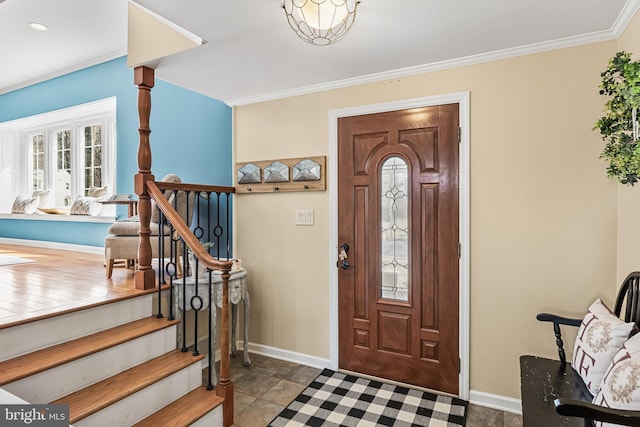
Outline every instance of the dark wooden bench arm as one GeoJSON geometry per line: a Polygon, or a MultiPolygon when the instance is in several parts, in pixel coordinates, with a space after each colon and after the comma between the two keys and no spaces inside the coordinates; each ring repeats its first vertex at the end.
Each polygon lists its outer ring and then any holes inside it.
{"type": "Polygon", "coordinates": [[[640,425],[640,411],[626,410],[608,408],[588,402],[566,398],[559,398],[554,401],[556,411],[559,415],[578,417],[596,421],[599,421],[629,426],[636,426],[640,425]]]}
{"type": "Polygon", "coordinates": [[[566,355],[563,347],[563,343],[561,334],[560,325],[565,325],[579,327],[581,323],[582,319],[577,319],[564,317],[548,313],[540,313],[535,317],[540,321],[552,322],[553,324],[554,333],[556,337],[556,343],[560,360],[563,364],[566,363],[566,355]]]}
{"type": "Polygon", "coordinates": [[[535,318],[540,321],[544,321],[556,323],[564,325],[579,327],[582,321],[582,319],[569,318],[548,313],[539,313],[535,318]]]}

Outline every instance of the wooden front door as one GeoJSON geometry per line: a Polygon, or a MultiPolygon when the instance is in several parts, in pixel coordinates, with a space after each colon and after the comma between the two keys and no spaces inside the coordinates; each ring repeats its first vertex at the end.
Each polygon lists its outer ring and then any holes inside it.
{"type": "Polygon", "coordinates": [[[458,395],[459,385],[459,267],[459,179],[458,104],[445,105],[341,118],[338,122],[338,192],[338,243],[345,250],[339,263],[339,368],[458,395]]]}

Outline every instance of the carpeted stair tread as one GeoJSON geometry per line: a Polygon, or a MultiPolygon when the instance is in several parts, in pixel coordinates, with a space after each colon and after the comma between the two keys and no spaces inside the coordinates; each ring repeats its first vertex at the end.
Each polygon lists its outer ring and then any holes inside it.
{"type": "Polygon", "coordinates": [[[177,349],[136,366],[104,380],[51,402],[53,404],[67,404],[70,408],[70,423],[72,424],[97,412],[191,365],[203,359],[205,355],[193,356],[191,352],[182,352],[177,349]]]}
{"type": "Polygon", "coordinates": [[[216,395],[215,390],[208,391],[205,387],[199,387],[188,394],[170,404],[161,410],[153,414],[133,426],[136,427],[155,427],[163,425],[169,425],[175,427],[184,427],[189,426],[214,409],[223,403],[223,398],[216,395]]]}
{"type": "Polygon", "coordinates": [[[165,318],[158,318],[151,316],[118,326],[86,336],[59,344],[7,360],[0,363],[0,386],[73,361],[123,343],[177,324],[178,320],[169,321],[165,318]]]}

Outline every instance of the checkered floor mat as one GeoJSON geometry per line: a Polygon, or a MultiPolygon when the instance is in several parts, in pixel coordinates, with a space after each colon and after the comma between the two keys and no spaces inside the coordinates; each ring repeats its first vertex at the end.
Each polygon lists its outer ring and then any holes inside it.
{"type": "Polygon", "coordinates": [[[424,426],[435,427],[464,426],[467,402],[463,400],[429,393],[344,374],[325,369],[307,388],[270,423],[268,427],[281,427],[310,426],[314,427],[381,426],[410,427],[424,426]]]}

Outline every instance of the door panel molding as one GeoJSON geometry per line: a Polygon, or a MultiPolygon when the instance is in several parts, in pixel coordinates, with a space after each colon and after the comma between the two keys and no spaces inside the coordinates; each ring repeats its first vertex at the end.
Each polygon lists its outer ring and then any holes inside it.
{"type": "MultiPolygon", "coordinates": [[[[338,235],[338,170],[337,166],[338,150],[338,118],[345,117],[453,103],[459,103],[459,123],[461,130],[458,177],[459,181],[459,237],[461,245],[459,268],[459,344],[460,358],[459,397],[469,399],[469,273],[470,265],[469,234],[470,214],[469,210],[470,166],[469,151],[470,95],[468,91],[447,94],[339,109],[329,110],[329,156],[328,160],[329,222],[330,316],[330,368],[338,369],[338,270],[335,264],[339,248],[338,235]]],[[[426,360],[430,359],[437,348],[431,348],[427,338],[424,343],[423,354],[426,360]]],[[[370,345],[369,341],[372,337],[363,332],[361,344],[370,345]]],[[[379,142],[381,135],[372,135],[373,139],[379,142]]]]}
{"type": "Polygon", "coordinates": [[[459,391],[459,256],[459,203],[458,164],[459,102],[440,105],[339,118],[338,161],[338,239],[351,245],[350,254],[358,260],[349,271],[340,269],[338,287],[339,309],[339,369],[363,373],[458,395],[459,391]],[[367,350],[355,345],[354,319],[358,317],[352,308],[362,303],[354,300],[353,288],[361,288],[368,294],[371,324],[371,348],[367,350]],[[437,363],[425,363],[421,356],[419,332],[423,312],[435,314],[434,328],[439,332],[437,363]],[[373,133],[389,135],[386,144],[367,151],[353,149],[359,138],[373,133]],[[431,204],[421,203],[423,187],[431,184],[436,190],[431,193],[435,198],[431,204]],[[363,186],[369,189],[369,204],[363,205],[355,194],[363,186]],[[368,271],[369,280],[356,283],[354,274],[359,270],[368,271]],[[424,265],[422,254],[430,252],[434,254],[432,266],[424,265]],[[424,295],[433,297],[433,304],[425,306],[421,303],[424,295]],[[421,226],[423,218],[429,218],[431,226],[423,230],[421,226]],[[353,164],[366,164],[363,176],[353,164]],[[435,173],[422,173],[427,164],[435,173]],[[433,268],[433,275],[423,273],[428,268],[433,268]],[[364,232],[362,240],[358,236],[361,225],[364,232]],[[354,152],[362,158],[353,159],[354,152]]]}

